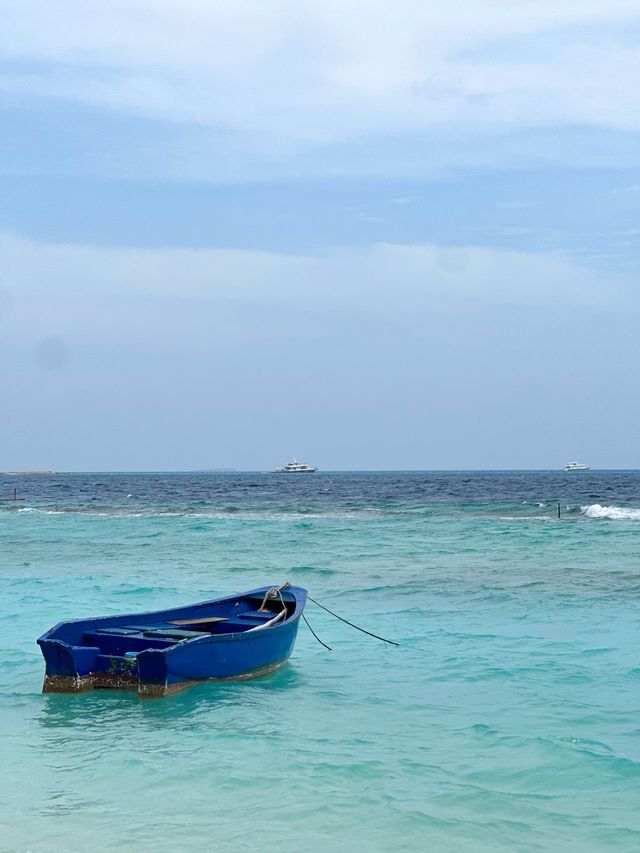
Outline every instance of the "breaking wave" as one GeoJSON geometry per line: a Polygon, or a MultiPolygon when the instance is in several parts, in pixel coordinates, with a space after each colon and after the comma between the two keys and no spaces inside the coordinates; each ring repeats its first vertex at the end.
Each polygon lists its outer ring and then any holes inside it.
{"type": "Polygon", "coordinates": [[[604,506],[600,504],[593,504],[581,507],[583,514],[589,518],[598,519],[627,520],[640,521],[640,508],[626,508],[614,506],[604,506]]]}
{"type": "Polygon", "coordinates": [[[320,519],[353,521],[351,520],[373,520],[385,517],[388,513],[374,508],[321,510],[313,511],[306,509],[273,509],[259,508],[243,510],[237,507],[213,508],[209,511],[155,509],[151,508],[140,511],[113,508],[91,509],[84,507],[68,507],[61,509],[48,509],[41,507],[21,507],[16,510],[7,508],[21,514],[25,513],[50,516],[75,515],[90,518],[130,518],[163,519],[175,518],[192,520],[205,519],[219,520],[233,518],[238,520],[255,521],[266,521],[303,522],[320,519]]]}
{"type": "MultiPolygon", "coordinates": [[[[455,519],[470,515],[479,519],[515,522],[548,522],[556,519],[555,504],[534,503],[515,506],[500,504],[496,506],[469,504],[460,505],[420,506],[317,506],[265,505],[239,506],[234,504],[202,507],[198,501],[198,506],[165,507],[148,505],[142,507],[87,504],[72,506],[51,505],[47,506],[26,506],[0,505],[0,513],[9,512],[47,516],[67,516],[72,515],[97,518],[185,519],[190,521],[221,520],[288,522],[304,525],[318,521],[342,521],[346,523],[392,521],[415,523],[455,519]]],[[[595,503],[587,505],[574,504],[561,506],[561,517],[583,517],[597,519],[640,521],[640,507],[628,507],[595,503]]]]}

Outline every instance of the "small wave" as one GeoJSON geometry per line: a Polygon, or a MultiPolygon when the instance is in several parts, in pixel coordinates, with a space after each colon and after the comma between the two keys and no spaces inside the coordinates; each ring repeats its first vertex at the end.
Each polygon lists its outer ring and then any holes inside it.
{"type": "Polygon", "coordinates": [[[551,516],[545,515],[537,515],[515,516],[508,516],[504,515],[498,517],[499,520],[504,521],[529,521],[536,520],[549,521],[551,516]]]}
{"type": "Polygon", "coordinates": [[[13,511],[43,515],[76,515],[88,518],[100,518],[135,519],[139,518],[154,519],[166,519],[175,518],[191,520],[205,519],[222,520],[232,518],[245,521],[272,521],[295,522],[299,525],[310,526],[309,522],[317,520],[342,521],[369,521],[384,517],[389,514],[374,508],[322,510],[302,509],[245,509],[235,506],[227,506],[219,508],[213,508],[209,511],[150,509],[132,511],[118,508],[90,508],[82,507],[66,507],[62,509],[48,509],[41,507],[22,507],[13,511]]]}
{"type": "Polygon", "coordinates": [[[596,519],[629,520],[640,521],[640,509],[636,508],[626,508],[614,506],[604,506],[599,503],[581,507],[582,513],[589,518],[596,519]]]}
{"type": "Polygon", "coordinates": [[[309,574],[332,575],[337,573],[337,570],[325,567],[305,566],[295,566],[291,568],[291,572],[297,574],[309,574]]]}
{"type": "Polygon", "coordinates": [[[36,513],[48,515],[56,515],[63,514],[63,510],[43,510],[38,508],[32,507],[22,507],[17,510],[18,513],[36,513]]]}

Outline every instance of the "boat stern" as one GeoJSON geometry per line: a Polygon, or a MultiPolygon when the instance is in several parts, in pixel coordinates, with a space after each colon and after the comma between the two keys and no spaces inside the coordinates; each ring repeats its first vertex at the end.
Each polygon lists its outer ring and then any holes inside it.
{"type": "Polygon", "coordinates": [[[75,646],[60,640],[40,638],[38,641],[45,660],[45,676],[43,688],[43,692],[79,692],[93,687],[93,677],[100,651],[97,647],[75,646]]]}

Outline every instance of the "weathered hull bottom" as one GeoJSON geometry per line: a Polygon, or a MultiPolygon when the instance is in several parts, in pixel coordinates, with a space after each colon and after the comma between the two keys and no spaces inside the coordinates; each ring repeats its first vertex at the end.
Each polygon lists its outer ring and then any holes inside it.
{"type": "Polygon", "coordinates": [[[100,673],[94,673],[84,676],[65,676],[49,675],[45,676],[42,693],[78,693],[96,689],[137,690],[139,696],[147,698],[158,698],[168,696],[181,691],[193,685],[211,682],[228,682],[248,680],[266,675],[277,670],[286,664],[288,657],[283,660],[239,675],[166,683],[148,683],[140,682],[139,678],[134,676],[117,676],[100,673]]]}

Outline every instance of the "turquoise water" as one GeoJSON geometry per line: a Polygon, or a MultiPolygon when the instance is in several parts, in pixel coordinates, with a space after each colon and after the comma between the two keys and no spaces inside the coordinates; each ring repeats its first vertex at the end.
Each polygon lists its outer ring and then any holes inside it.
{"type": "Polygon", "coordinates": [[[543,473],[321,474],[297,477],[260,474],[142,475],[67,475],[0,479],[3,495],[16,487],[27,500],[0,508],[0,664],[2,759],[0,782],[0,849],[12,851],[167,850],[390,851],[639,850],[640,829],[640,474],[633,472],[543,473]],[[319,646],[303,624],[289,665],[273,675],[248,683],[199,686],[164,700],[145,700],[124,691],[42,696],[43,663],[35,638],[60,619],[173,606],[286,579],[307,587],[313,597],[369,629],[399,641],[397,649],[355,632],[308,604],[308,619],[333,652],[319,646]]]}

